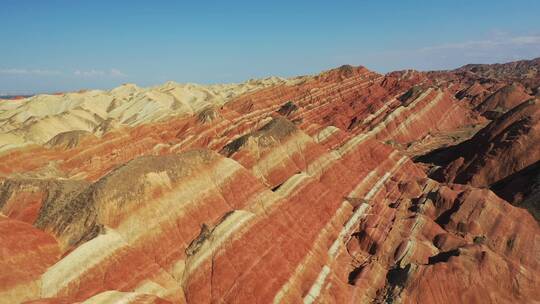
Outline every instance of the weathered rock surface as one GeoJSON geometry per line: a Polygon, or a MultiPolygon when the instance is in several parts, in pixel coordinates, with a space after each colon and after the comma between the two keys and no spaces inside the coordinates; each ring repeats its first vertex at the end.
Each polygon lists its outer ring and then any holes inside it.
{"type": "Polygon", "coordinates": [[[503,87],[492,94],[476,107],[476,110],[491,118],[496,118],[503,114],[512,108],[531,98],[529,94],[526,93],[526,89],[518,83],[513,83],[503,87]]]}
{"type": "MultiPolygon", "coordinates": [[[[170,84],[147,90],[128,85],[108,92],[91,92],[61,95],[55,112],[42,116],[35,110],[48,104],[50,97],[38,96],[3,106],[0,169],[0,303],[470,303],[532,303],[540,301],[540,226],[530,212],[507,202],[486,188],[522,207],[537,196],[535,187],[523,181],[537,175],[537,101],[521,103],[487,125],[477,108],[505,87],[521,80],[502,71],[492,78],[485,75],[491,67],[427,73],[408,70],[381,75],[361,67],[343,66],[315,76],[247,82],[242,86],[191,87],[170,84]],[[86,118],[82,124],[54,124],[65,115],[86,118]],[[48,126],[46,133],[33,132],[34,124],[48,126]],[[433,164],[413,163],[411,156],[419,159],[433,164]],[[439,182],[427,177],[439,174],[439,182]]],[[[514,104],[501,97],[494,107],[514,104]]]]}
{"type": "Polygon", "coordinates": [[[181,84],[170,82],[163,85],[149,88],[140,88],[133,84],[126,84],[109,91],[92,90],[72,93],[49,95],[38,95],[17,101],[0,101],[0,151],[2,151],[35,143],[42,145],[61,133],[75,131],[95,132],[98,136],[103,129],[111,126],[111,121],[115,121],[117,125],[133,126],[177,116],[192,115],[207,106],[216,104],[221,105],[236,96],[258,89],[279,84],[293,84],[303,79],[283,79],[275,77],[271,77],[266,79],[254,80],[239,84],[217,85],[205,86],[194,84],[181,84]]]}
{"type": "Polygon", "coordinates": [[[476,186],[488,186],[540,160],[540,150],[538,146],[540,139],[540,101],[536,99],[530,99],[515,107],[498,118],[481,130],[472,138],[458,145],[433,152],[420,158],[421,161],[432,162],[444,166],[432,175],[437,179],[443,181],[462,183],[469,183],[476,186]]]}
{"type": "Polygon", "coordinates": [[[525,208],[530,211],[537,220],[540,221],[540,160],[523,169],[508,176],[491,185],[491,189],[500,197],[518,206],[525,208]]]}

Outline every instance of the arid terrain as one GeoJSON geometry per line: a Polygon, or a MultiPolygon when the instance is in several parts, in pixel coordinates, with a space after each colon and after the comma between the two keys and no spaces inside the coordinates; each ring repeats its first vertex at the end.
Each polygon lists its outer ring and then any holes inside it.
{"type": "Polygon", "coordinates": [[[109,91],[91,90],[0,101],[0,303],[540,303],[540,58],[502,64],[468,65],[454,70],[426,72],[410,70],[380,74],[362,67],[344,66],[312,75],[287,79],[272,77],[236,84],[210,85],[168,83],[145,89],[129,83],[109,91]]]}

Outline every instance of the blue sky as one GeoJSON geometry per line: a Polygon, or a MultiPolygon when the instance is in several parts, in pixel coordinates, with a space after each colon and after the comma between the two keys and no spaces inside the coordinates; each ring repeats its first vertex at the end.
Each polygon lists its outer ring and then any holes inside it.
{"type": "Polygon", "coordinates": [[[95,88],[110,88],[126,82],[133,82],[144,87],[168,81],[208,83],[233,82],[272,75],[290,76],[314,73],[344,64],[362,65],[379,72],[408,68],[424,70],[453,68],[468,63],[488,63],[509,61],[540,56],[540,1],[482,1],[427,1],[399,0],[393,1],[233,1],[88,1],[0,0],[0,92],[48,92],[95,88]]]}

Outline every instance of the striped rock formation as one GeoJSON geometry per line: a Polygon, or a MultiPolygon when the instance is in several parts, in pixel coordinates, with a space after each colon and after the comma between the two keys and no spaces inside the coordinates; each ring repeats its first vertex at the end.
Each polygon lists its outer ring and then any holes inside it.
{"type": "Polygon", "coordinates": [[[313,76],[248,82],[249,87],[229,93],[230,86],[212,87],[213,97],[177,97],[178,85],[146,89],[116,89],[109,92],[63,94],[61,98],[63,113],[34,115],[22,120],[23,109],[38,109],[46,98],[39,95],[3,111],[3,151],[0,155],[0,264],[0,303],[360,303],[381,302],[426,303],[489,302],[498,303],[540,301],[538,272],[540,268],[540,227],[528,211],[512,206],[489,190],[467,185],[438,182],[428,177],[429,168],[410,159],[430,138],[485,124],[466,93],[459,99],[454,96],[476,80],[461,80],[461,74],[405,71],[381,75],[360,67],[345,66],[313,76]],[[70,124],[55,125],[60,117],[84,116],[93,111],[100,117],[83,128],[70,124]],[[197,107],[168,113],[171,106],[188,100],[197,107]],[[51,130],[46,136],[32,132],[34,123],[51,130]],[[87,106],[103,100],[104,111],[87,106]],[[149,108],[130,121],[132,111],[141,112],[147,103],[149,108]],[[140,99],[164,96],[146,103],[140,99]],[[154,109],[155,101],[163,105],[154,109]]]}
{"type": "Polygon", "coordinates": [[[540,155],[538,151],[540,106],[538,99],[530,99],[511,109],[482,129],[473,137],[457,145],[431,152],[418,158],[420,161],[433,163],[440,166],[430,176],[440,181],[450,182],[465,183],[480,187],[490,187],[501,197],[516,205],[528,209],[538,220],[540,216],[540,201],[538,197],[538,162],[540,162],[540,155]]]}
{"type": "Polygon", "coordinates": [[[513,83],[503,87],[495,92],[485,99],[482,103],[477,106],[477,110],[485,115],[490,115],[493,117],[497,117],[514,107],[531,98],[531,96],[526,93],[526,89],[518,83],[513,83]]]}
{"type": "Polygon", "coordinates": [[[540,160],[498,181],[489,187],[500,197],[518,206],[525,208],[531,212],[536,219],[540,221],[540,204],[538,203],[540,200],[540,160]]]}
{"type": "Polygon", "coordinates": [[[163,85],[144,89],[132,84],[126,84],[109,91],[92,90],[73,93],[49,95],[38,95],[15,102],[3,101],[0,105],[0,151],[32,144],[42,144],[51,140],[60,133],[75,131],[86,131],[98,135],[120,126],[133,126],[174,117],[192,115],[208,105],[221,105],[233,97],[258,89],[279,84],[293,84],[303,79],[299,78],[287,80],[275,77],[271,77],[266,79],[254,80],[239,84],[205,86],[194,84],[181,84],[170,82],[163,85]]]}
{"type": "Polygon", "coordinates": [[[501,116],[482,129],[472,138],[458,145],[437,151],[419,158],[424,161],[431,161],[444,166],[432,175],[439,180],[461,183],[469,183],[476,186],[488,186],[540,160],[540,151],[537,147],[540,137],[540,101],[536,99],[531,99],[518,105],[501,116]]]}

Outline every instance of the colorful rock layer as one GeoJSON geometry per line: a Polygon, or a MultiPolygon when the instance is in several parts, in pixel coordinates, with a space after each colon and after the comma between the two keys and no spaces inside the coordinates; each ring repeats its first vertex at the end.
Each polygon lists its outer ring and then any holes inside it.
{"type": "Polygon", "coordinates": [[[538,112],[530,77],[523,81],[514,77],[487,77],[464,68],[447,72],[402,71],[381,75],[360,67],[345,66],[313,76],[259,81],[185,91],[185,86],[171,84],[151,89],[125,87],[107,92],[81,92],[52,97],[37,96],[4,104],[0,100],[2,137],[0,165],[0,303],[473,303],[532,303],[540,301],[540,227],[530,211],[512,205],[485,187],[494,185],[512,201],[518,193],[533,193],[520,186],[521,171],[538,160],[538,112]],[[496,110],[504,112],[495,118],[485,113],[496,110]],[[55,109],[40,109],[53,102],[55,109]]]}

